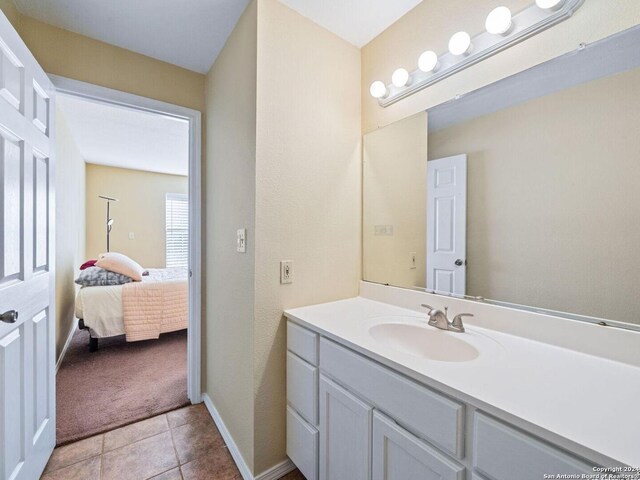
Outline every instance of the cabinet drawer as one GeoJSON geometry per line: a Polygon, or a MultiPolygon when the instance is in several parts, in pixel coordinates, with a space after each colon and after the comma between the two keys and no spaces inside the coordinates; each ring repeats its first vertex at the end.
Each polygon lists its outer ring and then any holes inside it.
{"type": "Polygon", "coordinates": [[[372,402],[375,406],[417,435],[436,444],[445,451],[459,458],[464,457],[463,436],[465,408],[463,404],[456,402],[394,372],[367,358],[322,337],[320,341],[320,368],[345,386],[372,402]]]}
{"type": "Polygon", "coordinates": [[[289,350],[313,365],[318,366],[318,334],[317,334],[290,321],[287,321],[287,345],[289,350]]]}
{"type": "Polygon", "coordinates": [[[302,473],[307,480],[317,480],[318,476],[318,431],[311,426],[290,407],[287,407],[287,454],[289,457],[302,473]]]}
{"type": "Polygon", "coordinates": [[[399,426],[388,418],[376,411],[373,418],[373,447],[372,480],[397,480],[437,478],[443,480],[465,480],[465,468],[449,459],[444,455],[399,426]]]}
{"type": "Polygon", "coordinates": [[[490,480],[511,480],[515,478],[522,480],[537,480],[544,478],[544,474],[594,474],[591,466],[541,441],[519,431],[499,421],[477,412],[474,417],[473,462],[474,469],[490,480]]]}
{"type": "Polygon", "coordinates": [[[305,420],[316,426],[318,422],[318,368],[311,365],[299,358],[291,352],[287,352],[287,401],[305,420]]]}

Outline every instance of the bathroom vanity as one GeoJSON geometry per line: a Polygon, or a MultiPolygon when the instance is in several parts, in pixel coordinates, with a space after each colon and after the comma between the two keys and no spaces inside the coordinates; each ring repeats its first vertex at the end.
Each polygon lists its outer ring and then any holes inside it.
{"type": "Polygon", "coordinates": [[[536,480],[546,478],[602,478],[601,469],[620,467],[618,478],[639,478],[640,456],[640,241],[640,170],[637,159],[640,148],[640,87],[640,25],[564,55],[369,132],[363,136],[362,280],[358,298],[288,310],[287,393],[287,453],[309,480],[394,479],[536,480]],[[449,320],[465,312],[463,333],[460,322],[446,320],[445,307],[449,307],[449,320]],[[431,326],[421,304],[432,305],[431,326]]]}
{"type": "MultiPolygon", "coordinates": [[[[594,475],[599,467],[640,466],[640,417],[633,413],[640,388],[640,366],[578,351],[589,349],[588,340],[574,346],[549,344],[526,332],[523,312],[362,282],[360,297],[287,311],[287,453],[308,480],[369,479],[533,480],[556,474],[594,475]],[[427,315],[419,309],[421,300],[477,314],[465,323],[465,333],[446,332],[427,325],[427,315]],[[509,334],[500,328],[511,314],[509,334]],[[493,320],[482,319],[491,311],[493,320]]],[[[601,330],[605,327],[529,313],[538,317],[540,328],[545,329],[554,323],[558,336],[570,342],[571,335],[591,336],[585,329],[601,330]]],[[[640,346],[640,333],[628,332],[636,346],[640,346]]]]}

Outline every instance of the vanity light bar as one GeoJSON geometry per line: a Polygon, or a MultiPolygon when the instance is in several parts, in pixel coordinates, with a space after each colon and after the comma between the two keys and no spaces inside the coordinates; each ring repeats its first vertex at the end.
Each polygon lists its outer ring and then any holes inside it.
{"type": "Polygon", "coordinates": [[[378,100],[379,106],[386,107],[491,56],[548,28],[569,18],[583,4],[584,0],[536,0],[536,2],[514,16],[507,7],[499,7],[491,11],[485,22],[486,31],[472,37],[466,32],[456,32],[449,41],[449,51],[439,56],[431,51],[424,52],[419,59],[419,68],[409,73],[403,67],[395,70],[392,83],[387,85],[383,82],[378,80],[372,83],[370,90],[371,95],[378,100]]]}

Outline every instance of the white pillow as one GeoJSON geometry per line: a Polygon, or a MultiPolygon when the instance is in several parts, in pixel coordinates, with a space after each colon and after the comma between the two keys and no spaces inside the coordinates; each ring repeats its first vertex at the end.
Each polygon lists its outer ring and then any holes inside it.
{"type": "Polygon", "coordinates": [[[141,281],[144,270],[139,264],[130,258],[123,254],[115,252],[101,253],[95,265],[106,270],[128,276],[135,281],[141,281]]]}

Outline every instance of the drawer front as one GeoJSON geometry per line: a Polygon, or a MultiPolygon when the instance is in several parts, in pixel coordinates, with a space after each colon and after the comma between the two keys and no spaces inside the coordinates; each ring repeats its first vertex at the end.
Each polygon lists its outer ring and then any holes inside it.
{"type": "Polygon", "coordinates": [[[419,436],[436,444],[445,451],[459,458],[464,458],[464,421],[465,409],[463,405],[435,392],[329,340],[322,338],[320,342],[320,368],[341,383],[370,401],[381,410],[419,436]]]}
{"type": "Polygon", "coordinates": [[[287,407],[287,454],[289,457],[302,473],[307,480],[318,480],[318,431],[311,426],[290,407],[287,407]]]}
{"type": "Polygon", "coordinates": [[[535,438],[521,432],[499,421],[477,412],[474,417],[473,462],[474,469],[490,480],[511,480],[515,478],[522,480],[538,480],[549,474],[594,474],[591,466],[535,438]]]}
{"type": "Polygon", "coordinates": [[[316,426],[318,422],[318,368],[311,365],[299,358],[291,352],[287,352],[287,401],[305,420],[316,426]]]}
{"type": "Polygon", "coordinates": [[[288,349],[311,364],[317,366],[318,364],[318,343],[319,335],[288,320],[287,325],[287,341],[288,349]]]}
{"type": "Polygon", "coordinates": [[[378,412],[374,412],[373,427],[373,447],[372,480],[438,479],[443,480],[465,480],[465,468],[448,458],[438,451],[399,426],[394,422],[378,412]]]}

